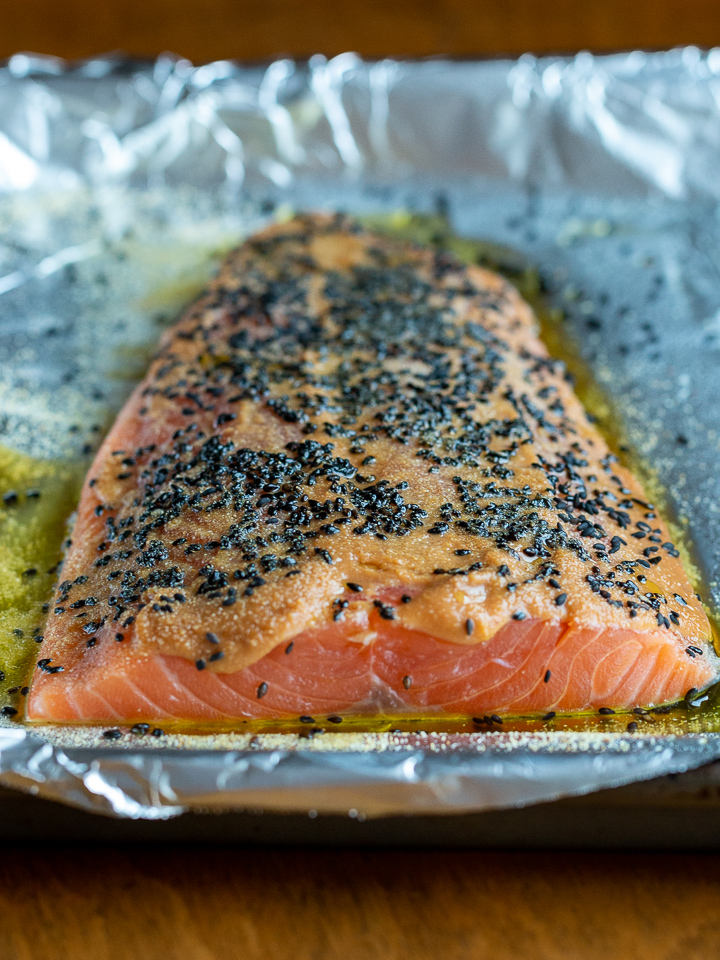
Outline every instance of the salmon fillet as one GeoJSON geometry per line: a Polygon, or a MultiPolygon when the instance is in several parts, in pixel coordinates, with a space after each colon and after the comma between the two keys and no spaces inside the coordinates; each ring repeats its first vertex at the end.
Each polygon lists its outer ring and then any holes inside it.
{"type": "Polygon", "coordinates": [[[342,216],[306,215],[259,233],[230,255],[207,291],[164,338],[149,371],[119,416],[89,472],[28,698],[27,719],[35,721],[219,720],[333,714],[528,714],[658,705],[711,683],[717,672],[709,623],[666,527],[634,476],[619,464],[575,397],[561,364],[546,354],[531,309],[502,277],[434,250],[373,234],[342,216]]]}

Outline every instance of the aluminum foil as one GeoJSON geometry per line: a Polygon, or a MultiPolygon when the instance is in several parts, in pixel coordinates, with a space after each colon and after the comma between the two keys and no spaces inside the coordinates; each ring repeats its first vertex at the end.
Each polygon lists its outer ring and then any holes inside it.
{"type": "MultiPolygon", "coordinates": [[[[16,55],[0,71],[0,443],[33,456],[71,460],[88,454],[140,375],[161,329],[201,287],[222,252],[271,217],[296,209],[329,208],[359,213],[438,212],[462,235],[489,241],[521,265],[535,265],[551,303],[564,314],[562,336],[572,340],[622,418],[624,442],[652,467],[672,514],[694,547],[704,598],[711,609],[720,606],[720,239],[720,52],[688,48],[665,53],[484,62],[363,62],[353,54],[249,68],[224,61],[199,67],[169,55],[145,65],[107,56],[72,66],[53,58],[16,55]]],[[[531,803],[696,767],[720,757],[720,738],[713,723],[688,720],[654,734],[625,734],[623,724],[500,733],[324,733],[311,739],[283,733],[176,736],[141,740],[126,732],[110,743],[97,730],[32,729],[7,722],[0,726],[0,782],[92,810],[126,817],[163,818],[189,810],[245,808],[366,815],[476,810],[531,803]]]]}

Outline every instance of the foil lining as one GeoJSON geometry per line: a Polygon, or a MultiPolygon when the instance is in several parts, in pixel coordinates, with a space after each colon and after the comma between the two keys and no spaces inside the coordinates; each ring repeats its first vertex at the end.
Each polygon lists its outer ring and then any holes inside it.
{"type": "MultiPolygon", "coordinates": [[[[458,233],[510,249],[519,264],[533,265],[593,375],[622,414],[626,442],[649,463],[667,494],[670,510],[693,544],[704,597],[711,609],[720,606],[720,238],[720,52],[688,48],[665,53],[484,62],[364,62],[352,54],[248,68],[224,61],[199,67],[168,55],[146,65],[108,56],[73,66],[49,57],[15,55],[0,71],[0,444],[35,457],[71,459],[87,455],[139,377],[161,330],[201,287],[222,252],[273,216],[317,206],[359,213],[441,213],[458,233]]],[[[720,736],[711,730],[651,735],[588,731],[444,734],[326,733],[310,741],[291,734],[172,735],[151,742],[125,735],[109,744],[96,730],[27,729],[7,721],[0,726],[0,782],[93,811],[125,817],[164,818],[190,810],[262,809],[366,815],[469,811],[526,804],[689,769],[720,758],[720,736]]]]}

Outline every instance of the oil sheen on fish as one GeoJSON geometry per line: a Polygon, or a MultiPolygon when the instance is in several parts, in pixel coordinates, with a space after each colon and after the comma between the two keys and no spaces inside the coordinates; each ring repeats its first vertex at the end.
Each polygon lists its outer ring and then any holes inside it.
{"type": "Polygon", "coordinates": [[[164,337],[150,370],[117,419],[88,475],[28,699],[27,717],[34,721],[216,720],[362,714],[525,714],[648,706],[674,700],[716,678],[710,626],[661,518],[631,473],[619,465],[572,391],[561,364],[547,356],[531,310],[510,285],[493,272],[463,265],[447,253],[373,234],[341,216],[309,215],[266,229],[231,254],[208,290],[164,337]]]}

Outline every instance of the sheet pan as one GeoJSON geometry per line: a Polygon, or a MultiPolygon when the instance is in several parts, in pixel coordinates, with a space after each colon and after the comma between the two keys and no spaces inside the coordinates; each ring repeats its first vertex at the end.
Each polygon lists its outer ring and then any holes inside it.
{"type": "MultiPolygon", "coordinates": [[[[415,213],[440,217],[459,235],[482,241],[519,282],[534,282],[543,298],[556,343],[569,343],[587,370],[627,457],[642,466],[693,553],[698,587],[712,615],[720,603],[720,220],[720,52],[687,48],[664,53],[483,62],[363,62],[353,54],[251,67],[225,62],[196,67],[171,55],[146,64],[107,56],[77,65],[20,53],[0,69],[0,445],[46,463],[83,464],[138,378],[161,331],[202,286],[223,251],[269,219],[300,209],[332,208],[404,223],[415,213]]],[[[523,806],[695,768],[720,757],[720,729],[714,695],[627,732],[627,718],[521,725],[502,731],[322,731],[311,739],[281,731],[139,737],[122,728],[111,742],[102,730],[27,728],[0,717],[0,783],[91,811],[127,818],[166,820],[189,810],[248,809],[369,816],[470,812],[523,806]]],[[[0,630],[11,631],[13,609],[4,609],[0,630]]]]}

